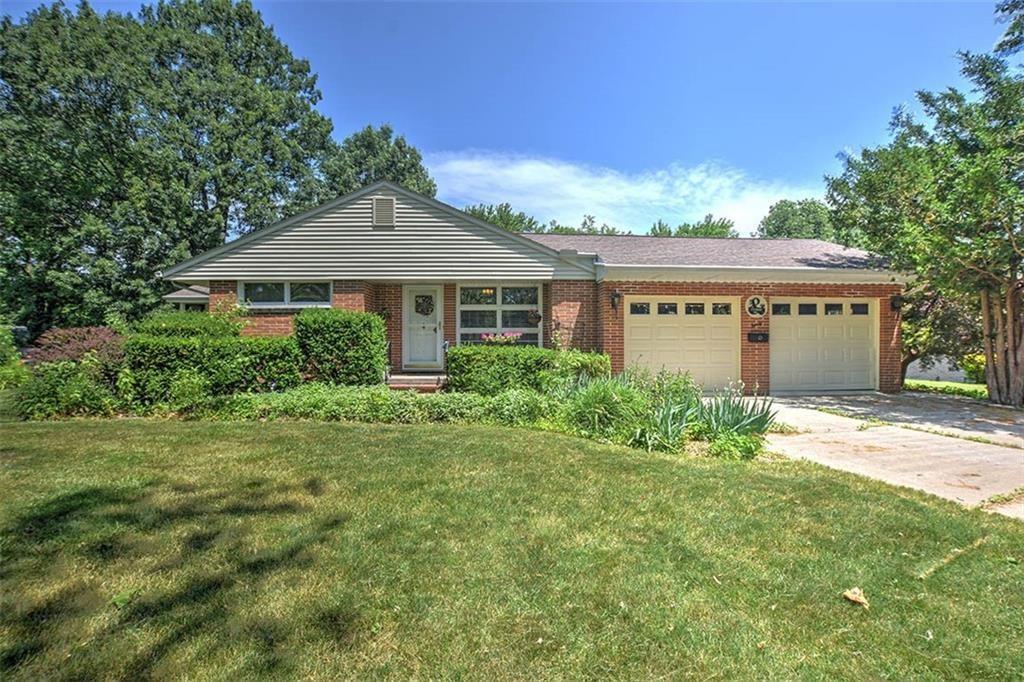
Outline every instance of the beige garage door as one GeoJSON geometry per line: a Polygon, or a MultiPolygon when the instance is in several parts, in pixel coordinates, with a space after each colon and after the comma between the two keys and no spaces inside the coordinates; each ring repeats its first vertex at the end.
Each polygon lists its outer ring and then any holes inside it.
{"type": "Polygon", "coordinates": [[[625,357],[627,365],[648,367],[653,370],[665,369],[690,372],[693,378],[705,388],[720,388],[739,380],[739,367],[740,309],[738,300],[727,297],[660,297],[628,296],[625,300],[625,357]]]}
{"type": "Polygon", "coordinates": [[[828,299],[818,298],[772,298],[770,324],[770,384],[772,392],[788,391],[805,392],[866,390],[876,389],[877,384],[877,300],[828,299]]]}

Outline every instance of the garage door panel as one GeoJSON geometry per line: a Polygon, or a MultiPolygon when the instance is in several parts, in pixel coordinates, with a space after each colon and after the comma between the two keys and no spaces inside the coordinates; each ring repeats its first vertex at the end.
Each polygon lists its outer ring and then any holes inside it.
{"type": "MultiPolygon", "coordinates": [[[[857,390],[872,389],[875,384],[876,345],[875,318],[878,301],[868,301],[870,315],[777,315],[770,318],[770,384],[773,391],[857,390]]],[[[801,303],[814,304],[819,312],[825,310],[825,303],[842,303],[845,312],[851,299],[837,300],[815,298],[791,299],[772,299],[776,302],[784,301],[791,304],[791,310],[796,313],[801,303]]]]}
{"type": "Polygon", "coordinates": [[[707,388],[721,388],[739,377],[739,320],[737,315],[711,315],[712,303],[730,302],[733,312],[739,309],[738,302],[719,298],[714,301],[707,297],[634,297],[628,297],[634,302],[648,302],[652,312],[658,310],[662,303],[667,310],[673,303],[680,315],[632,315],[628,299],[625,308],[625,356],[628,364],[644,366],[654,370],[665,369],[690,372],[695,381],[707,388]],[[705,314],[684,314],[687,302],[704,306],[705,314]]]}
{"type": "Polygon", "coordinates": [[[727,341],[735,339],[735,329],[731,326],[718,325],[710,328],[710,339],[717,341],[727,341]]]}

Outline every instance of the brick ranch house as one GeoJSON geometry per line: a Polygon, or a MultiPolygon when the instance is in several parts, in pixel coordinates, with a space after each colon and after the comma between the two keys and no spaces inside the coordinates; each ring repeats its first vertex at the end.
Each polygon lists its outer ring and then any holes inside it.
{"type": "Polygon", "coordinates": [[[479,342],[483,333],[520,332],[520,343],[567,346],[610,354],[614,371],[633,365],[686,370],[708,388],[739,381],[758,392],[898,391],[901,383],[899,305],[904,280],[865,252],[817,240],[730,239],[511,234],[445,204],[382,181],[168,268],[163,277],[187,287],[167,297],[182,307],[201,307],[205,292],[211,309],[241,303],[247,308],[247,335],[290,334],[294,315],[304,307],[317,306],[376,312],[386,321],[393,371],[443,371],[447,346],[479,342]]]}

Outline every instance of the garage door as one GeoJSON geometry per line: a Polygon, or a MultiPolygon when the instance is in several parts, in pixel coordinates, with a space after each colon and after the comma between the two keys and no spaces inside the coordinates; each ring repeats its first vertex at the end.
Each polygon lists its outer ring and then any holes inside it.
{"type": "Polygon", "coordinates": [[[877,300],[825,299],[818,298],[796,299],[772,298],[770,324],[770,384],[772,392],[787,391],[835,391],[876,389],[877,343],[876,336],[877,300]]]}
{"type": "Polygon", "coordinates": [[[627,365],[648,367],[653,370],[665,369],[690,372],[693,379],[706,388],[721,388],[739,379],[740,308],[738,299],[698,297],[658,297],[628,296],[625,301],[625,357],[627,365]]]}

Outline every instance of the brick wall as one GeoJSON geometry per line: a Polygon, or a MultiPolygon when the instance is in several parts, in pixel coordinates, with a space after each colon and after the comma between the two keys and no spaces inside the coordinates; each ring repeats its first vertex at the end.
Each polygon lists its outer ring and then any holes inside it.
{"type": "Polygon", "coordinates": [[[777,297],[879,298],[879,388],[884,392],[898,392],[900,388],[900,360],[901,348],[899,312],[891,309],[889,298],[902,292],[901,284],[780,284],[734,283],[648,282],[602,282],[597,287],[597,308],[599,312],[599,337],[601,349],[611,356],[614,372],[624,368],[624,300],[615,311],[611,306],[611,293],[618,290],[622,295],[705,296],[740,298],[741,308],[740,377],[749,390],[769,391],[769,344],[747,342],[748,332],[769,332],[770,312],[761,318],[750,317],[741,307],[749,296],[758,295],[769,299],[777,297]]]}
{"type": "Polygon", "coordinates": [[[551,346],[553,336],[556,332],[569,347],[585,350],[594,350],[600,347],[600,341],[598,325],[597,284],[592,281],[557,280],[544,285],[544,346],[551,346]]]}

